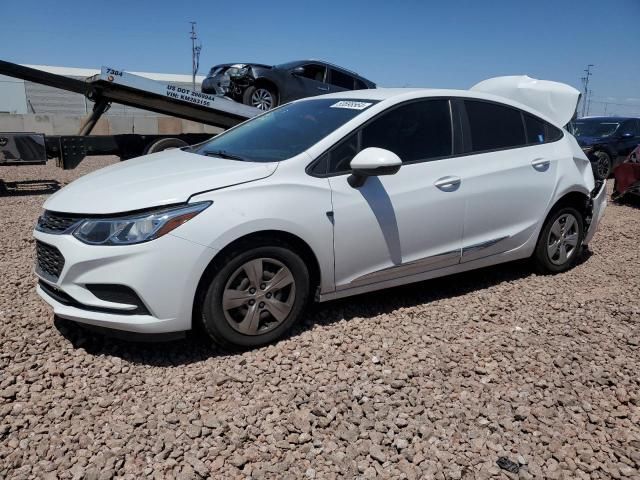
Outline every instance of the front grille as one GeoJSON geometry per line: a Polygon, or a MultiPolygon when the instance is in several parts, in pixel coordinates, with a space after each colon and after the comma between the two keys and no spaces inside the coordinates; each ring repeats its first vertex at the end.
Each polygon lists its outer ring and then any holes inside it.
{"type": "Polygon", "coordinates": [[[63,233],[69,229],[73,225],[82,219],[72,215],[66,215],[48,211],[46,211],[39,217],[37,225],[38,230],[48,233],[59,234],[63,233]]]}
{"type": "Polygon", "coordinates": [[[37,240],[36,241],[36,250],[37,266],[38,272],[50,280],[56,281],[59,277],[64,266],[65,261],[63,256],[57,248],[37,240]]]}

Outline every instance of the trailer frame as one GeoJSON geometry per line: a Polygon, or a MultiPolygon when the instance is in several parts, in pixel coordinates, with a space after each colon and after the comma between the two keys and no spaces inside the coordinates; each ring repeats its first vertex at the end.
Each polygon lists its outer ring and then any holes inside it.
{"type": "Polygon", "coordinates": [[[116,155],[124,160],[158,150],[153,148],[161,139],[176,139],[173,145],[190,145],[202,142],[215,135],[210,133],[140,134],[134,133],[110,135],[90,135],[98,121],[113,103],[117,103],[225,129],[229,128],[261,113],[258,109],[237,103],[225,97],[205,94],[185,88],[152,80],[110,67],[102,67],[100,74],[81,80],[51,73],[13,63],[0,60],[0,74],[84,95],[94,103],[92,111],[81,125],[76,135],[47,135],[30,132],[0,132],[0,139],[8,140],[10,136],[41,135],[46,154],[44,158],[27,157],[0,161],[0,165],[16,165],[41,164],[52,158],[57,158],[57,165],[64,169],[73,169],[88,155],[116,155]]]}

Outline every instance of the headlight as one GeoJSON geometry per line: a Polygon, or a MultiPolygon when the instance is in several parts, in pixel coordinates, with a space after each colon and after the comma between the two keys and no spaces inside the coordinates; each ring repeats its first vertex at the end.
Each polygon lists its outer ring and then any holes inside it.
{"type": "Polygon", "coordinates": [[[243,77],[249,74],[249,67],[245,66],[246,67],[236,68],[230,68],[227,73],[231,77],[243,77]]]}
{"type": "Polygon", "coordinates": [[[127,245],[141,243],[158,238],[168,233],[189,220],[207,208],[212,202],[206,201],[178,207],[166,208],[118,218],[90,219],[84,221],[73,231],[73,236],[85,243],[93,245],[127,245]]]}
{"type": "Polygon", "coordinates": [[[589,153],[593,150],[593,146],[585,146],[581,147],[584,153],[589,153]]]}

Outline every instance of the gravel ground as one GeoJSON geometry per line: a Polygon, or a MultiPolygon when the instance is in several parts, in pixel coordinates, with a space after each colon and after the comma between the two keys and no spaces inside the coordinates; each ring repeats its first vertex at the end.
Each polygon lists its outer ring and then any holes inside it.
{"type": "Polygon", "coordinates": [[[506,478],[640,478],[640,207],[610,205],[597,236],[579,265],[569,273],[546,277],[533,274],[525,262],[506,265],[313,307],[291,337],[277,344],[240,354],[224,354],[197,337],[171,343],[129,343],[89,333],[69,322],[58,320],[34,292],[32,227],[49,188],[114,161],[113,157],[85,161],[77,171],[63,172],[52,166],[0,169],[7,186],[0,194],[1,247],[0,328],[0,477],[20,479],[201,478],[435,478],[439,479],[506,478]],[[514,474],[498,466],[501,456],[511,460],[514,474]],[[40,184],[10,183],[30,179],[44,179],[40,184]]]}

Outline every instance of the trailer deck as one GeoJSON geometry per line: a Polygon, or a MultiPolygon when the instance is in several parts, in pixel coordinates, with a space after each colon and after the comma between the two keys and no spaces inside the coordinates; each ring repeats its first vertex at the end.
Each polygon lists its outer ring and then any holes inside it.
{"type": "Polygon", "coordinates": [[[0,60],[0,74],[82,94],[94,103],[93,110],[81,126],[77,135],[47,136],[34,132],[10,132],[0,133],[0,147],[3,143],[17,146],[12,153],[13,158],[0,158],[0,164],[24,164],[43,163],[49,158],[57,158],[59,166],[66,169],[74,168],[87,155],[115,154],[126,160],[153,150],[160,140],[174,139],[174,143],[165,141],[162,145],[177,146],[197,143],[210,138],[211,134],[181,134],[146,135],[134,134],[89,136],[102,114],[107,111],[112,102],[226,129],[261,113],[258,109],[234,102],[226,97],[206,94],[182,87],[152,80],[110,67],[102,67],[100,74],[90,77],[83,81],[0,60]],[[27,142],[18,138],[29,136],[30,142],[45,144],[46,158],[37,158],[38,149],[29,148],[27,153],[22,153],[17,147],[27,142]]]}

